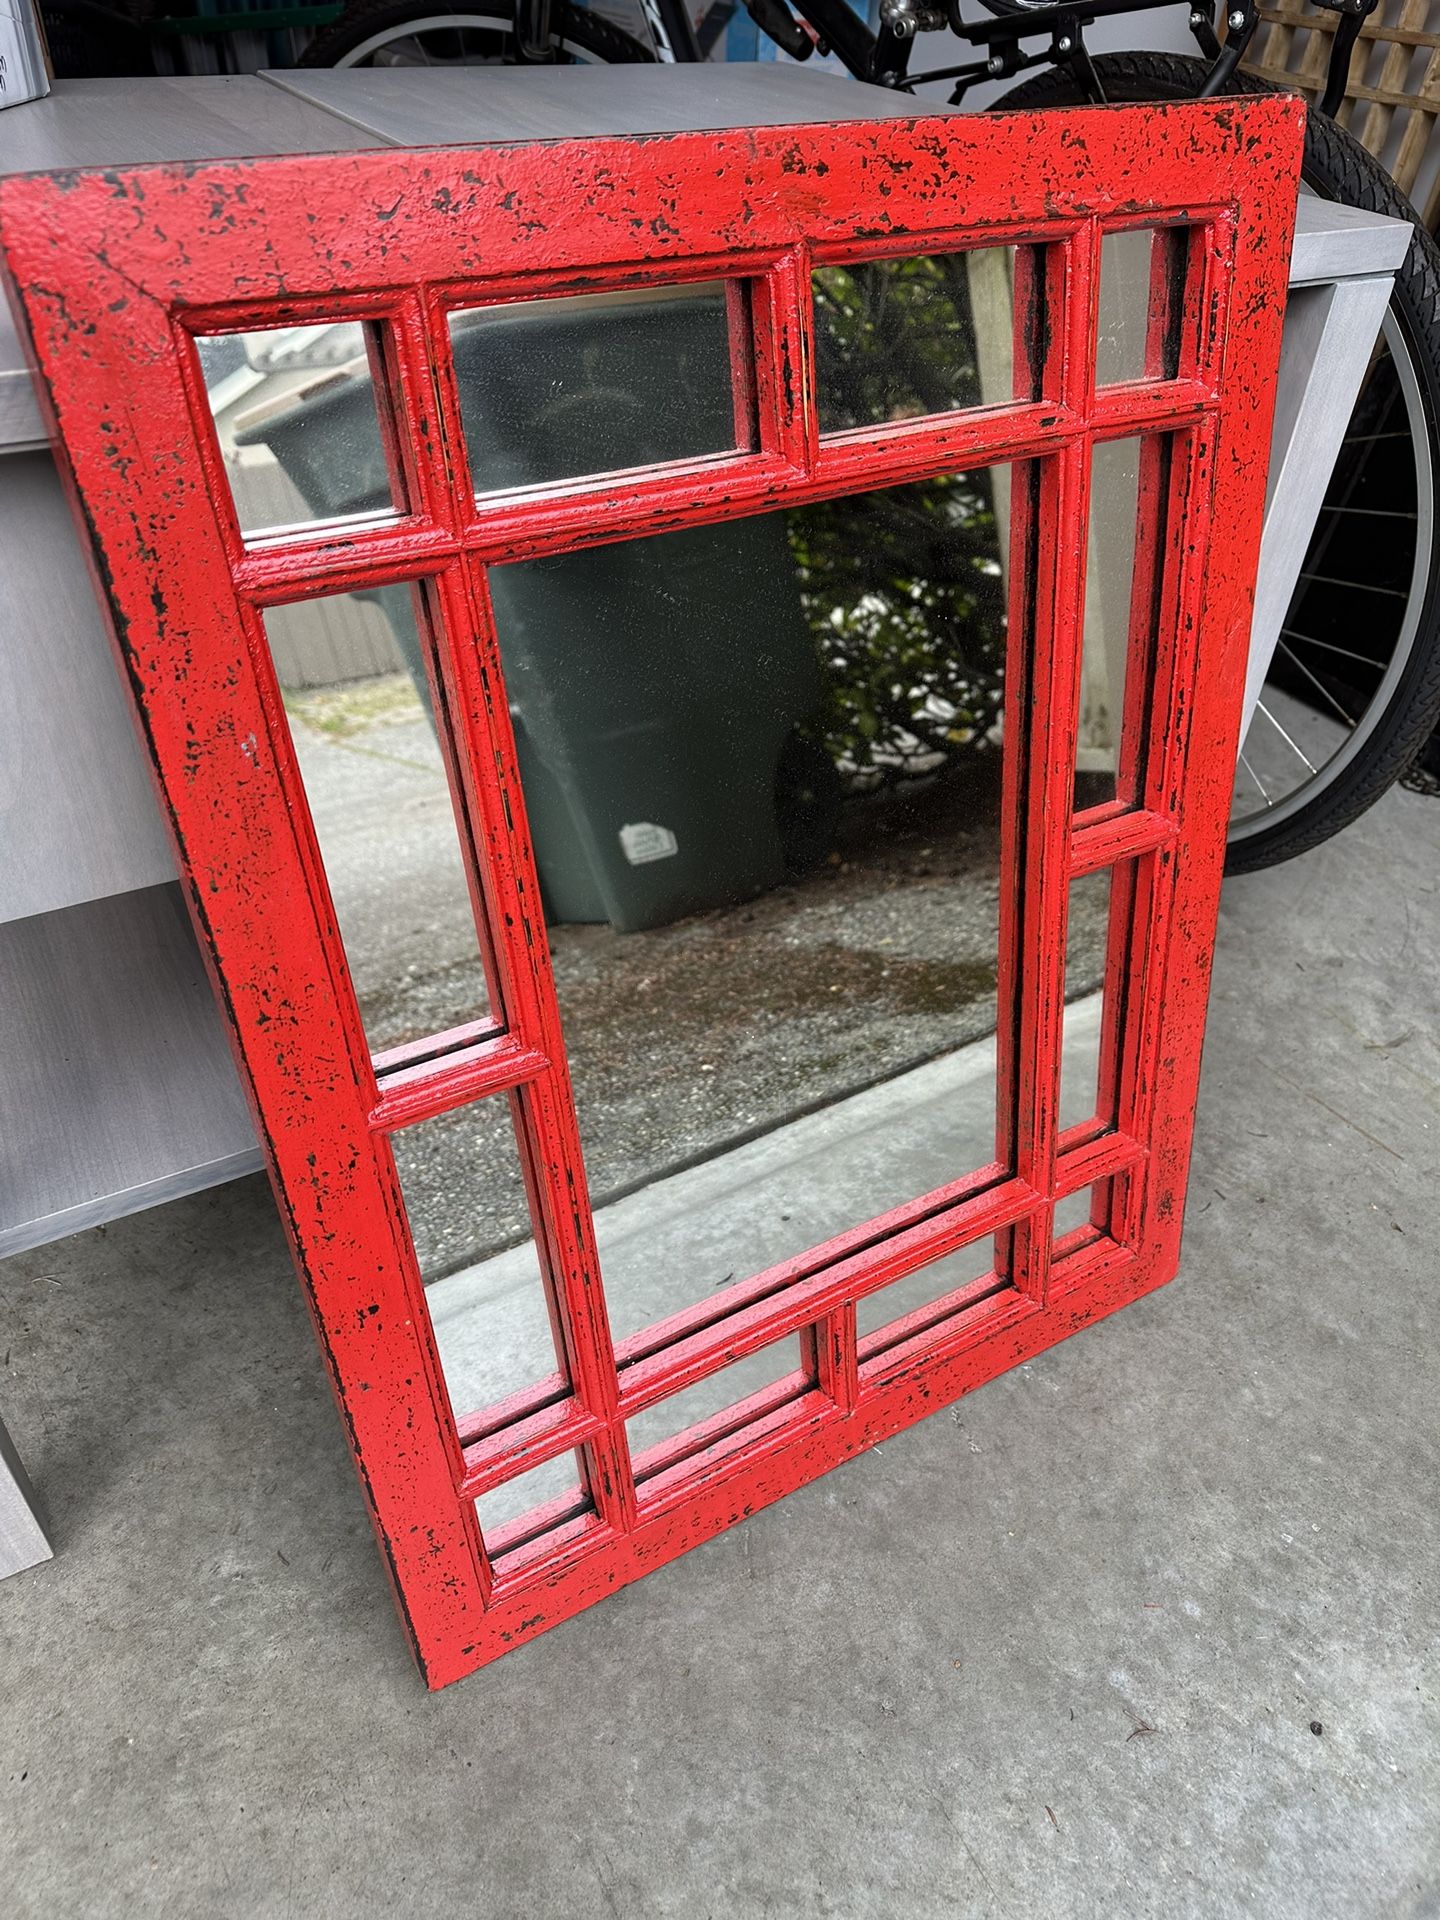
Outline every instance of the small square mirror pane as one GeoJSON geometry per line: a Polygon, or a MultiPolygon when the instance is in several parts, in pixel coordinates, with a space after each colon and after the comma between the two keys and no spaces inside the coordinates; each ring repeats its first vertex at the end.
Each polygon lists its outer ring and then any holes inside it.
{"type": "Polygon", "coordinates": [[[196,350],[238,521],[246,535],[296,530],[315,523],[393,510],[397,505],[383,441],[372,374],[370,329],[359,322],[345,321],[196,338],[196,350]]]}

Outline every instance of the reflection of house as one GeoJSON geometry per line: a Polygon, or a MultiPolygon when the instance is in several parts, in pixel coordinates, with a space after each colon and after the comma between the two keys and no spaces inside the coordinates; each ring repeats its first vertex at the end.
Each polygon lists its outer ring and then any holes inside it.
{"type": "MultiPolygon", "coordinates": [[[[343,323],[324,327],[301,327],[262,334],[214,336],[197,343],[219,441],[241,517],[249,528],[277,528],[311,521],[315,516],[273,452],[255,433],[264,423],[333,382],[367,372],[359,324],[343,323]]],[[[405,670],[389,621],[374,602],[343,595],[296,605],[272,632],[272,651],[280,684],[287,688],[326,686],[405,670]]]]}

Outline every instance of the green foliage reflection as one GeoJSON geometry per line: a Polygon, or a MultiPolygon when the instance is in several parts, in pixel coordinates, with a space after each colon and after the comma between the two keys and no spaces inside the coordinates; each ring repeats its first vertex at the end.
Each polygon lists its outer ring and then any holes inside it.
{"type": "MultiPolygon", "coordinates": [[[[806,616],[828,670],[832,696],[822,738],[833,759],[867,786],[913,776],[985,748],[999,718],[1003,696],[1005,593],[993,475],[983,470],[937,477],[887,491],[822,502],[792,511],[788,525],[806,616]]],[[[980,404],[975,338],[963,255],[819,269],[814,276],[817,379],[823,429],[830,431],[980,404]]]]}

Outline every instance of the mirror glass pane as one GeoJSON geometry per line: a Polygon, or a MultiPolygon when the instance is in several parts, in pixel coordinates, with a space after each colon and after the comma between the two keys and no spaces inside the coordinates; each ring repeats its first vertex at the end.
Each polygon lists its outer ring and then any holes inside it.
{"type": "Polygon", "coordinates": [[[473,488],[484,493],[734,451],[755,445],[753,407],[732,381],[731,325],[743,339],[748,325],[744,284],[714,281],[458,309],[449,318],[456,387],[473,488]]]}
{"type": "Polygon", "coordinates": [[[857,1302],[857,1330],[860,1338],[862,1358],[868,1358],[899,1340],[921,1331],[932,1317],[937,1320],[955,1309],[957,1293],[967,1297],[989,1277],[999,1285],[995,1237],[985,1237],[864,1297],[857,1302]]]}
{"type": "Polygon", "coordinates": [[[385,586],[366,594],[332,596],[266,610],[264,625],[367,1038],[376,1055],[482,1019],[490,998],[451,792],[436,735],[417,621],[424,616],[419,596],[408,586],[385,586]]]}
{"type": "Polygon", "coordinates": [[[1090,1121],[1096,1114],[1102,1028],[1102,993],[1111,904],[1111,872],[1104,870],[1072,880],[1069,892],[1065,987],[1066,1002],[1063,1013],[1059,1124],[1062,1130],[1090,1121]]]}
{"type": "Polygon", "coordinates": [[[818,266],[812,275],[817,399],[820,428],[825,433],[1037,397],[1029,351],[1016,366],[1014,310],[1017,249],[1000,247],[953,254],[818,266]]]}
{"type": "MultiPolygon", "coordinates": [[[[591,1191],[607,1302],[616,1341],[994,1162],[1002,707],[1007,633],[1009,472],[980,472],[490,570],[491,590],[591,1191]]],[[[537,1380],[550,1333],[505,1101],[492,1098],[396,1138],[401,1159],[427,1131],[438,1145],[402,1171],[411,1223],[439,1281],[430,1290],[455,1403],[469,1411],[515,1384],[493,1357],[523,1351],[537,1380]]],[[[925,1282],[936,1299],[967,1277],[938,1265],[925,1282]]]]}
{"type": "Polygon", "coordinates": [[[1143,379],[1175,379],[1185,349],[1193,352],[1196,343],[1193,331],[1187,339],[1183,317],[1185,283],[1194,229],[1180,226],[1111,232],[1101,237],[1096,376],[1099,386],[1143,379]],[[1158,293],[1164,304],[1152,339],[1152,300],[1158,293]]]}
{"type": "Polygon", "coordinates": [[[196,338],[200,366],[240,527],[245,533],[272,532],[340,518],[392,510],[396,504],[380,428],[366,329],[360,322],[340,322],[196,338]]]}
{"type": "Polygon", "coordinates": [[[994,1159],[999,810],[1007,571],[993,476],[980,472],[491,571],[491,584],[592,1194],[613,1328],[623,1335],[994,1159]]]}
{"type": "Polygon", "coordinates": [[[1096,380],[1099,385],[1138,380],[1145,376],[1151,283],[1151,267],[1156,235],[1150,229],[1106,233],[1101,241],[1098,333],[1096,356],[1096,380]]]}
{"type": "Polygon", "coordinates": [[[1155,570],[1136,566],[1141,534],[1146,540],[1142,555],[1159,553],[1171,446],[1169,439],[1157,436],[1102,442],[1094,446],[1083,628],[1082,674],[1073,802],[1077,811],[1122,799],[1133,805],[1144,753],[1143,724],[1127,711],[1127,700],[1146,685],[1152,666],[1158,614],[1155,570]]]}
{"type": "MultiPolygon", "coordinates": [[[[540,1508],[550,1508],[553,1502],[563,1502],[563,1518],[568,1519],[594,1512],[593,1502],[586,1488],[579,1455],[569,1451],[483,1494],[475,1503],[485,1547],[492,1553],[521,1543],[515,1536],[515,1523],[540,1508]]],[[[553,1515],[549,1524],[558,1524],[562,1515],[553,1515]]]]}
{"type": "Polygon", "coordinates": [[[1073,1244],[1065,1249],[1066,1255],[1081,1250],[1097,1238],[1106,1237],[1106,1226],[1111,1198],[1112,1182],[1105,1180],[1071,1194],[1055,1203],[1052,1232],[1055,1245],[1073,1238],[1073,1244]]]}
{"type": "Polygon", "coordinates": [[[553,1327],[538,1249],[531,1233],[524,1181],[507,1096],[501,1095],[398,1131],[390,1138],[404,1204],[453,1410],[459,1419],[523,1391],[544,1387],[547,1399],[559,1397],[569,1373],[553,1327]],[[474,1258],[477,1245],[491,1249],[483,1262],[474,1258]]]}
{"type": "Polygon", "coordinates": [[[795,1394],[805,1391],[808,1378],[802,1374],[800,1344],[797,1336],[786,1337],[632,1417],[626,1425],[632,1456],[643,1456],[648,1450],[659,1449],[691,1429],[725,1415],[734,1418],[736,1427],[761,1416],[765,1403],[741,1416],[738,1409],[754,1397],[765,1396],[767,1401],[779,1398],[783,1386],[795,1394]]]}

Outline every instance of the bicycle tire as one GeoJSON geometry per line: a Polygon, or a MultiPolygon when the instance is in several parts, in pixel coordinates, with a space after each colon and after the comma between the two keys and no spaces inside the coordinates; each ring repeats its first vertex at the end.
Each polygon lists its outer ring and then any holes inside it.
{"type": "MultiPolygon", "coordinates": [[[[1440,720],[1440,553],[1433,549],[1410,653],[1362,750],[1286,819],[1231,839],[1226,871],[1247,872],[1278,864],[1320,844],[1365,813],[1409,767],[1440,720]]],[[[1397,275],[1390,309],[1408,346],[1420,393],[1433,474],[1440,475],[1440,254],[1401,193],[1373,157],[1332,121],[1312,111],[1307,122],[1304,167],[1305,183],[1323,197],[1412,222],[1415,238],[1397,275]]],[[[1188,56],[1139,52],[1096,56],[1094,65],[1108,102],[1129,103],[1194,98],[1209,68],[1203,60],[1188,56]]],[[[998,110],[1030,110],[1080,105],[1086,97],[1070,73],[1052,68],[1020,84],[995,105],[998,110]]],[[[1235,75],[1229,93],[1260,94],[1275,90],[1246,74],[1235,75]]]]}
{"type": "MultiPolygon", "coordinates": [[[[501,64],[520,64],[503,50],[513,25],[514,8],[500,0],[481,0],[481,4],[448,10],[422,0],[353,0],[338,19],[315,35],[296,63],[305,68],[335,67],[356,64],[356,51],[383,34],[423,24],[432,29],[445,25],[495,32],[501,45],[501,64]]],[[[560,0],[551,13],[555,40],[561,48],[569,44],[593,56],[600,64],[628,64],[655,61],[652,51],[602,15],[560,0]]]]}

